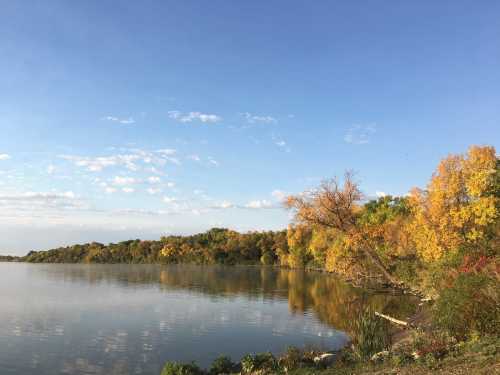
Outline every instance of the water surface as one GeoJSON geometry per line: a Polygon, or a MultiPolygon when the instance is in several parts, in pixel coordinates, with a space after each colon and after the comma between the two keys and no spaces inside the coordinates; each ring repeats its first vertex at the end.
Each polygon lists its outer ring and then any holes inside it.
{"type": "Polygon", "coordinates": [[[375,294],[349,286],[331,275],[266,267],[231,267],[174,265],[170,266],[148,265],[83,265],[0,263],[0,374],[44,375],[65,374],[158,374],[166,360],[188,361],[193,360],[205,367],[219,354],[227,354],[236,360],[246,353],[268,351],[278,354],[291,345],[298,346],[311,345],[333,350],[342,346],[353,329],[353,322],[361,309],[369,305],[403,318],[410,314],[412,307],[407,297],[375,294]]]}

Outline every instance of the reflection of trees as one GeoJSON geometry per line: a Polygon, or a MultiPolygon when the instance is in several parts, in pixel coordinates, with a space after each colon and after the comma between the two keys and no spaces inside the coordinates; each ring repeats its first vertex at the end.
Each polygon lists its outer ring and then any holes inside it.
{"type": "Polygon", "coordinates": [[[43,272],[50,278],[62,279],[66,281],[94,283],[110,283],[128,286],[151,286],[156,285],[162,290],[177,290],[208,295],[215,297],[244,296],[248,298],[287,299],[290,310],[294,313],[312,312],[323,322],[337,329],[352,333],[353,324],[363,309],[370,307],[397,317],[405,318],[412,311],[414,304],[412,298],[407,296],[375,293],[371,291],[354,287],[329,274],[271,267],[174,265],[163,266],[149,265],[67,265],[58,267],[44,266],[33,268],[38,272],[43,272]]]}

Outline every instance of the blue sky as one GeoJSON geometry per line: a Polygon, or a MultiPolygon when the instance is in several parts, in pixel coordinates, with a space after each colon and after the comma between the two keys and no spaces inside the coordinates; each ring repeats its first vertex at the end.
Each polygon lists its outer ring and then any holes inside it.
{"type": "Polygon", "coordinates": [[[367,197],[378,193],[405,194],[411,187],[425,184],[439,160],[449,153],[464,152],[470,144],[498,145],[500,138],[500,3],[496,1],[366,1],[362,2],[298,1],[44,1],[4,1],[0,20],[0,253],[22,253],[34,249],[93,240],[105,242],[136,238],[158,238],[161,234],[198,232],[217,225],[242,230],[286,228],[290,216],[278,204],[285,194],[299,192],[318,184],[320,180],[354,169],[367,197]]]}

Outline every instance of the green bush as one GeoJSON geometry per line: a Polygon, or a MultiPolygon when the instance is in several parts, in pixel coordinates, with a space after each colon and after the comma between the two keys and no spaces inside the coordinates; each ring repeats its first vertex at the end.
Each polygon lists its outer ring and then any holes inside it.
{"type": "Polygon", "coordinates": [[[366,310],[355,323],[353,341],[354,347],[354,351],[359,358],[364,359],[370,358],[374,354],[388,348],[390,344],[390,339],[388,323],[375,315],[373,311],[369,310],[366,310]]]}
{"type": "Polygon", "coordinates": [[[266,265],[273,265],[275,261],[275,259],[272,253],[268,251],[267,251],[261,256],[260,260],[261,264],[266,265]]]}
{"type": "Polygon", "coordinates": [[[220,356],[216,359],[215,359],[211,366],[209,374],[211,375],[228,374],[232,373],[235,369],[236,368],[236,364],[232,362],[230,358],[226,356],[220,356]]]}
{"type": "Polygon", "coordinates": [[[241,363],[243,373],[249,373],[257,371],[260,371],[264,373],[275,373],[279,370],[279,366],[277,361],[275,357],[270,353],[262,353],[254,355],[249,354],[242,358],[241,363]]]}
{"type": "Polygon", "coordinates": [[[303,353],[298,348],[294,347],[288,347],[285,353],[280,357],[279,362],[280,367],[288,371],[296,369],[300,367],[303,359],[303,353]]]}
{"type": "Polygon", "coordinates": [[[173,362],[167,362],[162,370],[161,375],[203,375],[204,373],[194,362],[185,364],[181,363],[173,362]]]}
{"type": "Polygon", "coordinates": [[[484,275],[471,273],[464,273],[457,276],[450,288],[442,290],[439,298],[436,303],[434,310],[434,322],[440,328],[446,331],[452,336],[458,339],[462,340],[471,335],[474,331],[485,334],[500,334],[500,328],[499,288],[495,281],[484,275]]]}

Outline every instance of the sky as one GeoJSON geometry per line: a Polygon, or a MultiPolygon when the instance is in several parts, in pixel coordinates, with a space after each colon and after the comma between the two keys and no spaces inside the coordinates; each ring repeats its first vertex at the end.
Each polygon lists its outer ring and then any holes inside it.
{"type": "Polygon", "coordinates": [[[404,195],[414,186],[425,186],[440,159],[451,153],[464,153],[471,144],[500,146],[500,1],[323,1],[265,0],[243,1],[161,0],[125,1],[94,0],[82,1],[1,1],[0,37],[0,254],[14,254],[89,241],[112,242],[134,238],[156,239],[163,235],[196,233],[217,226],[243,231],[284,229],[291,219],[280,203],[284,196],[313,188],[323,180],[353,170],[366,196],[404,195]]]}

